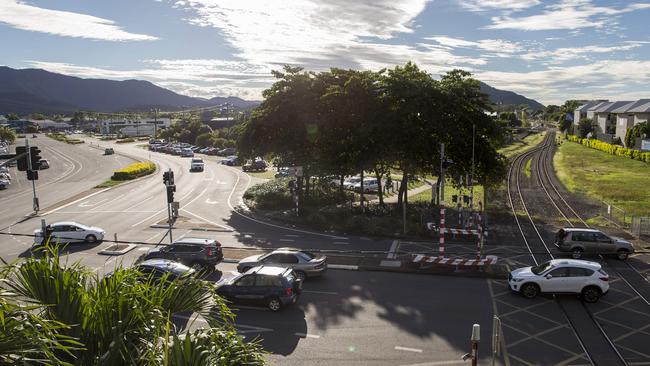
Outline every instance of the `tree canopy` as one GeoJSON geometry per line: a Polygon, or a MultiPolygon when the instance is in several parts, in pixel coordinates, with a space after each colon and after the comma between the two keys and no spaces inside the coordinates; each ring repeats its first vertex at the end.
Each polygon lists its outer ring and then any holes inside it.
{"type": "Polygon", "coordinates": [[[455,163],[448,171],[453,175],[463,176],[471,171],[472,134],[475,127],[476,145],[476,177],[482,184],[492,184],[503,179],[506,164],[504,158],[497,153],[493,142],[501,132],[494,118],[488,115],[490,105],[486,95],[481,93],[479,83],[467,71],[457,70],[446,73],[439,81],[410,62],[402,66],[376,72],[334,69],[325,72],[315,73],[288,66],[281,71],[273,71],[277,81],[263,93],[264,100],[243,126],[238,145],[241,154],[247,157],[273,155],[285,166],[303,166],[306,175],[349,175],[373,170],[378,177],[389,169],[397,169],[403,172],[404,183],[410,175],[438,174],[440,143],[445,143],[447,154],[455,163]]]}

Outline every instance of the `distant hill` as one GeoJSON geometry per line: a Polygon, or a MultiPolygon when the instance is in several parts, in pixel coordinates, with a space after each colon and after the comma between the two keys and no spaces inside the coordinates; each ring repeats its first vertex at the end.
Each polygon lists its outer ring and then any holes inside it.
{"type": "Polygon", "coordinates": [[[13,112],[18,114],[39,113],[59,113],[72,112],[76,110],[90,110],[108,112],[128,110],[147,110],[156,107],[166,110],[174,110],[217,105],[227,101],[238,108],[248,108],[258,103],[235,97],[219,97],[208,100],[181,95],[146,81],[136,80],[117,81],[102,79],[85,79],[54,73],[39,69],[16,69],[0,66],[0,114],[13,112]]]}
{"type": "Polygon", "coordinates": [[[511,105],[525,105],[529,106],[532,110],[538,110],[544,108],[544,105],[532,99],[527,98],[519,94],[509,91],[497,89],[487,84],[480,82],[480,86],[481,92],[489,95],[490,99],[494,104],[511,105]]]}
{"type": "MultiPolygon", "coordinates": [[[[54,73],[39,69],[16,69],[0,66],[0,114],[13,113],[23,114],[36,113],[68,113],[78,110],[88,110],[110,112],[130,110],[135,111],[146,111],[154,107],[166,110],[178,110],[199,107],[206,107],[229,103],[238,108],[247,109],[258,105],[260,101],[249,101],[236,97],[216,97],[209,99],[197,98],[181,95],[147,81],[137,80],[128,80],[120,81],[101,79],[85,79],[54,73]]],[[[524,104],[535,110],[545,107],[536,101],[510,91],[499,90],[481,82],[481,91],[489,95],[491,101],[496,104],[511,105],[519,105],[524,104]]]]}

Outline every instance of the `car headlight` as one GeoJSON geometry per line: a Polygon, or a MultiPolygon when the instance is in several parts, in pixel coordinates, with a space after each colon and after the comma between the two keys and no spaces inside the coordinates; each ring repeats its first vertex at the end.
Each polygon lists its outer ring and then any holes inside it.
{"type": "Polygon", "coordinates": [[[512,281],[515,282],[520,282],[524,280],[521,278],[513,278],[512,281]]]}

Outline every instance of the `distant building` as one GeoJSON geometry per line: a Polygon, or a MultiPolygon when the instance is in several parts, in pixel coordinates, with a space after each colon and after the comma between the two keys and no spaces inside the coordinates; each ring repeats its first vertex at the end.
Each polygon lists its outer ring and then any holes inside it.
{"type": "Polygon", "coordinates": [[[8,120],[4,115],[0,115],[0,125],[2,125],[6,124],[6,123],[8,120]]]}
{"type": "Polygon", "coordinates": [[[29,120],[32,124],[38,126],[40,131],[58,131],[69,130],[72,126],[65,122],[59,122],[51,120],[29,120]]]}
{"type": "Polygon", "coordinates": [[[597,138],[604,141],[611,142],[613,138],[619,138],[624,141],[627,130],[640,123],[647,122],[650,120],[650,99],[642,99],[635,101],[617,101],[613,102],[598,100],[600,101],[591,101],[580,106],[574,112],[574,118],[576,122],[583,118],[587,118],[592,120],[597,138]]]}
{"type": "Polygon", "coordinates": [[[610,102],[607,100],[593,100],[595,101],[590,101],[578,107],[574,112],[574,122],[577,123],[583,118],[591,119],[593,122],[594,114],[596,109],[604,104],[610,102]]]}
{"type": "Polygon", "coordinates": [[[214,129],[217,129],[231,127],[236,123],[236,119],[233,117],[216,117],[218,118],[213,118],[209,121],[208,121],[204,123],[214,129]]]}
{"type": "Polygon", "coordinates": [[[146,119],[131,120],[127,119],[117,119],[103,120],[98,122],[100,126],[100,134],[121,134],[129,136],[145,136],[152,135],[156,129],[166,128],[171,125],[171,118],[148,118],[146,119]]]}

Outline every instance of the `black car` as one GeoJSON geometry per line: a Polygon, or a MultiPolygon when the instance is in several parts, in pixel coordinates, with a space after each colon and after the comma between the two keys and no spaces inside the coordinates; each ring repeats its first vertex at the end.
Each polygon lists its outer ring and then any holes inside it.
{"type": "Polygon", "coordinates": [[[280,267],[262,266],[258,266],[253,268],[242,274],[231,279],[219,283],[217,290],[218,294],[226,299],[235,303],[244,304],[262,305],[267,307],[273,311],[278,311],[285,306],[295,303],[299,296],[302,289],[302,282],[296,276],[292,269],[280,267]]]}
{"type": "Polygon", "coordinates": [[[184,238],[164,247],[151,250],[142,256],[139,260],[145,260],[158,258],[163,259],[167,259],[175,261],[191,267],[196,265],[208,269],[213,269],[223,259],[223,255],[220,243],[212,239],[194,238],[184,238]]]}
{"type": "Polygon", "coordinates": [[[193,274],[195,270],[178,262],[165,259],[151,259],[139,263],[134,267],[146,277],[152,276],[154,280],[158,281],[164,278],[169,282],[181,277],[193,274]]]}

